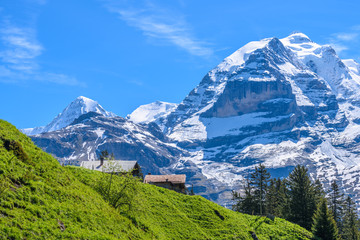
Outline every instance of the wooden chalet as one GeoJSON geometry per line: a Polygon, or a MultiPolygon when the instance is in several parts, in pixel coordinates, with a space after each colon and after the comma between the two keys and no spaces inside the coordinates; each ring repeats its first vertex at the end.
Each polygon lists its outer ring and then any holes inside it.
{"type": "Polygon", "coordinates": [[[152,184],[161,187],[176,191],[177,192],[186,194],[186,188],[185,186],[186,176],[185,174],[175,175],[153,175],[149,174],[145,176],[144,183],[152,184]]]}

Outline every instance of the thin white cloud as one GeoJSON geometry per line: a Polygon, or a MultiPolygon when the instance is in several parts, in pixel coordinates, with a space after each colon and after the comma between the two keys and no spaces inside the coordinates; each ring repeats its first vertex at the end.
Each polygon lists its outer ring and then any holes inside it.
{"type": "Polygon", "coordinates": [[[34,71],[30,73],[29,72],[19,71],[7,68],[4,66],[0,66],[0,82],[7,83],[12,83],[21,84],[25,82],[35,81],[47,83],[53,83],[62,85],[75,86],[86,87],[85,83],[79,81],[74,77],[62,74],[52,73],[40,71],[34,71]]]}
{"type": "Polygon", "coordinates": [[[63,74],[62,74],[44,72],[35,76],[35,80],[46,82],[48,82],[65,85],[73,86],[77,86],[86,87],[86,84],[82,82],[80,82],[74,77],[63,74]]]}
{"type": "Polygon", "coordinates": [[[328,44],[332,46],[338,54],[343,54],[348,55],[345,53],[349,50],[354,49],[353,48],[355,44],[356,46],[360,39],[360,26],[352,26],[349,31],[337,33],[332,34],[330,38],[328,40],[328,44]]]}
{"type": "Polygon", "coordinates": [[[120,18],[125,21],[128,25],[136,28],[142,31],[144,35],[162,42],[172,44],[183,49],[192,55],[208,58],[214,55],[214,50],[209,47],[209,43],[196,39],[193,35],[188,24],[181,15],[168,12],[167,10],[151,5],[146,5],[139,9],[134,10],[133,8],[127,7],[118,7],[108,2],[107,7],[110,11],[117,13],[120,18]]]}
{"type": "Polygon", "coordinates": [[[47,0],[30,0],[28,1],[33,2],[40,5],[43,5],[47,3],[47,0]]]}
{"type": "Polygon", "coordinates": [[[141,81],[135,80],[129,80],[128,82],[132,84],[134,84],[138,86],[142,86],[145,84],[141,81]]]}
{"type": "Polygon", "coordinates": [[[360,25],[354,25],[356,26],[352,26],[351,29],[353,31],[360,31],[360,25]]]}
{"type": "Polygon", "coordinates": [[[0,51],[0,57],[3,63],[8,64],[9,68],[25,69],[32,70],[38,66],[33,60],[43,52],[43,48],[36,40],[34,32],[30,29],[23,29],[6,24],[0,32],[1,39],[3,46],[4,51],[0,51]]]}
{"type": "Polygon", "coordinates": [[[335,35],[336,39],[343,41],[351,41],[356,39],[359,35],[358,33],[339,33],[335,35]]]}
{"type": "Polygon", "coordinates": [[[77,80],[76,78],[62,74],[46,72],[47,71],[42,70],[37,61],[37,58],[44,52],[44,47],[40,44],[36,38],[36,34],[35,29],[15,26],[7,20],[2,23],[0,27],[0,82],[13,83],[19,83],[23,82],[36,81],[74,86],[85,86],[85,84],[77,80]]]}
{"type": "Polygon", "coordinates": [[[336,43],[332,42],[334,43],[330,43],[331,47],[335,50],[337,54],[341,54],[340,53],[349,49],[350,48],[340,43],[336,43]]]}

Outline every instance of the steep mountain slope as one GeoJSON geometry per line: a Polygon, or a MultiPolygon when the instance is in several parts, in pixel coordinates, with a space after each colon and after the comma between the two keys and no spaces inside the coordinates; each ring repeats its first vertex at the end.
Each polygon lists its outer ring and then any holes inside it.
{"type": "Polygon", "coordinates": [[[72,101],[56,118],[54,118],[52,122],[45,126],[32,128],[23,129],[22,132],[28,135],[34,135],[42,133],[47,132],[55,131],[67,126],[73,122],[77,118],[84,114],[91,112],[95,112],[100,114],[106,117],[115,117],[116,115],[112,113],[107,111],[95,101],[85,97],[81,96],[72,101]]]}
{"type": "MultiPolygon", "coordinates": [[[[251,216],[233,212],[207,200],[199,196],[189,196],[135,181],[135,187],[132,210],[116,209],[110,205],[100,193],[96,184],[110,176],[110,174],[73,167],[63,167],[52,157],[42,151],[31,142],[31,140],[7,122],[0,120],[0,238],[6,239],[175,239],[253,239],[250,233],[255,233],[259,239],[275,238],[280,239],[312,239],[312,234],[298,226],[278,218],[271,220],[267,218],[251,216]]],[[[113,176],[112,181],[113,188],[124,186],[125,177],[120,176],[113,176]]]]}

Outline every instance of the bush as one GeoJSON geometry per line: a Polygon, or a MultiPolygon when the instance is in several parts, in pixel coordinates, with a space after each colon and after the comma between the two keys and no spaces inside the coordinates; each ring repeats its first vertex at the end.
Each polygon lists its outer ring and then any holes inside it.
{"type": "Polygon", "coordinates": [[[12,151],[15,156],[20,160],[27,163],[30,163],[29,157],[28,156],[24,150],[21,144],[18,142],[14,140],[4,139],[2,139],[4,144],[5,149],[8,151],[12,151]]]}

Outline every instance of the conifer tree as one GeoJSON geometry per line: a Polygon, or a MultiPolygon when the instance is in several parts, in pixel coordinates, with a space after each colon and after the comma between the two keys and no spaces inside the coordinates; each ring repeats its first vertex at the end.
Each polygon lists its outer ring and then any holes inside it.
{"type": "Polygon", "coordinates": [[[315,200],[318,205],[325,196],[325,192],[323,187],[319,179],[316,179],[314,185],[315,200]]]}
{"type": "Polygon", "coordinates": [[[348,196],[345,201],[344,208],[343,227],[342,238],[345,240],[359,240],[360,238],[359,228],[358,217],[354,204],[354,203],[350,197],[351,196],[348,196]]]}
{"type": "Polygon", "coordinates": [[[277,179],[270,179],[269,184],[268,191],[266,197],[266,199],[267,213],[278,217],[285,218],[285,214],[287,210],[286,206],[287,202],[286,193],[286,189],[285,185],[282,180],[279,178],[277,179]]]}
{"type": "Polygon", "coordinates": [[[107,150],[102,150],[104,151],[101,151],[99,155],[99,159],[100,161],[104,161],[104,160],[108,159],[110,154],[109,153],[107,150]]]}
{"type": "Polygon", "coordinates": [[[306,167],[298,165],[290,174],[288,179],[290,196],[289,203],[290,213],[289,220],[309,230],[311,229],[312,223],[312,218],[316,210],[316,205],[315,192],[314,187],[308,175],[308,171],[306,167]]]}
{"type": "Polygon", "coordinates": [[[332,215],[329,211],[327,206],[327,202],[325,198],[324,198],[319,205],[317,210],[314,216],[313,221],[312,231],[315,236],[323,240],[335,240],[339,239],[337,227],[332,215]]]}
{"type": "Polygon", "coordinates": [[[253,189],[251,185],[251,183],[249,179],[246,180],[246,185],[244,189],[245,191],[245,196],[243,201],[241,207],[242,212],[250,214],[255,214],[255,201],[253,193],[253,189]]]}
{"type": "Polygon", "coordinates": [[[329,205],[330,210],[336,223],[340,234],[342,233],[342,225],[343,205],[343,195],[340,191],[338,186],[335,180],[334,179],[331,183],[330,190],[328,197],[329,205]]]}
{"type": "Polygon", "coordinates": [[[190,195],[195,195],[193,185],[193,183],[190,191],[190,195]]]}
{"type": "Polygon", "coordinates": [[[235,201],[235,204],[232,205],[232,209],[233,211],[242,212],[241,209],[242,198],[239,192],[233,190],[232,193],[232,200],[235,201]]]}
{"type": "Polygon", "coordinates": [[[265,205],[266,197],[268,186],[268,182],[270,178],[270,173],[266,170],[265,166],[260,163],[259,166],[255,166],[255,170],[251,175],[251,184],[254,190],[254,194],[253,196],[254,202],[257,206],[255,210],[255,214],[258,214],[263,215],[265,212],[265,205]]]}
{"type": "Polygon", "coordinates": [[[239,192],[233,191],[233,200],[237,201],[235,205],[232,206],[232,208],[235,212],[236,211],[248,214],[254,214],[255,209],[254,207],[255,205],[254,200],[253,191],[250,180],[248,179],[247,178],[244,187],[244,197],[241,196],[239,192]]]}
{"type": "Polygon", "coordinates": [[[279,203],[277,197],[276,180],[274,179],[270,179],[269,183],[268,190],[266,197],[267,214],[277,216],[276,211],[277,207],[278,209],[279,203]]]}
{"type": "Polygon", "coordinates": [[[281,180],[280,191],[281,199],[282,203],[281,210],[281,217],[285,219],[290,219],[291,214],[290,205],[290,199],[291,199],[289,182],[287,178],[281,180]]]}

